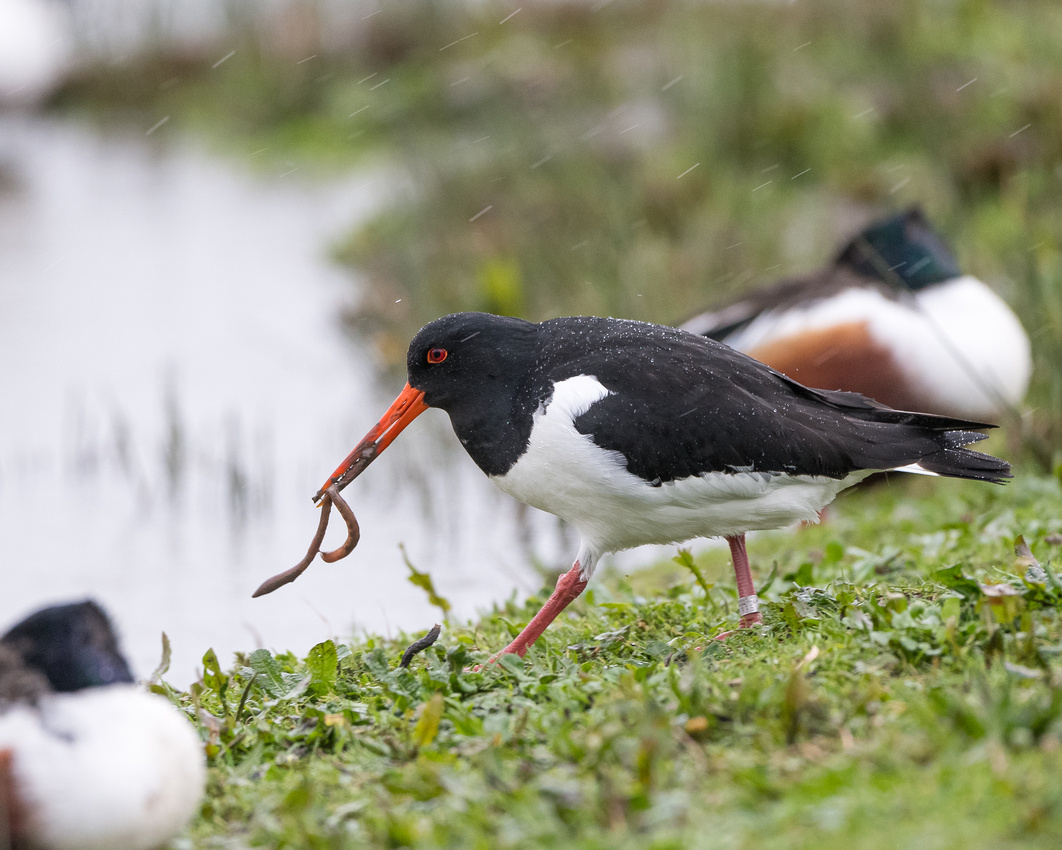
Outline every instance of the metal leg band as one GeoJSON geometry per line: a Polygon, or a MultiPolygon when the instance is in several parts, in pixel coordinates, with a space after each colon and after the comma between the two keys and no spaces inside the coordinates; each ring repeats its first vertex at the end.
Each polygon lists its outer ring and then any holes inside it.
{"type": "Polygon", "coordinates": [[[754,613],[758,613],[760,609],[758,596],[754,594],[752,595],[739,598],[738,606],[739,614],[743,616],[754,613]]]}

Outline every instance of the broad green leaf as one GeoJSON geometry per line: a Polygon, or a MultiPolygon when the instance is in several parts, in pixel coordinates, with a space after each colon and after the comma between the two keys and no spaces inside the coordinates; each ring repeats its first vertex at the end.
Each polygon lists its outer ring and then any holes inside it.
{"type": "Polygon", "coordinates": [[[422,706],[420,716],[415,726],[413,735],[415,746],[422,747],[429,745],[437,735],[444,708],[444,700],[442,694],[437,692],[422,706]]]}
{"type": "Polygon", "coordinates": [[[311,674],[313,683],[327,689],[331,689],[337,678],[338,672],[337,668],[338,658],[336,646],[330,639],[316,645],[311,649],[307,658],[307,666],[311,674]]]}
{"type": "Polygon", "coordinates": [[[279,697],[289,689],[283,678],[281,669],[269,650],[262,648],[251,653],[249,660],[252,669],[259,674],[262,688],[273,698],[279,697]]]}

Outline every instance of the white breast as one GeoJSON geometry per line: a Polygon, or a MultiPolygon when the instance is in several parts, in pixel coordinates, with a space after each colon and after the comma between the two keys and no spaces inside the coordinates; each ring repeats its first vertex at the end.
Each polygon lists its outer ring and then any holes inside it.
{"type": "Polygon", "coordinates": [[[591,574],[599,555],[649,543],[675,543],[698,537],[726,536],[753,530],[779,528],[798,521],[817,521],[818,512],[842,490],[870,474],[862,471],[842,480],[810,476],[773,475],[765,473],[710,473],[654,486],[627,471],[623,454],[597,447],[589,437],[575,430],[574,420],[610,392],[592,376],[580,376],[557,383],[548,405],[536,412],[528,449],[505,475],[491,478],[501,490],[528,504],[558,516],[572,524],[583,536],[579,557],[585,575],[591,574]]]}
{"type": "Polygon", "coordinates": [[[205,769],[202,744],[190,723],[165,699],[130,686],[120,685],[46,697],[38,708],[19,706],[0,716],[0,750],[12,750],[12,775],[19,801],[28,811],[27,837],[33,845],[50,850],[145,850],[162,846],[178,833],[196,812],[204,789],[205,769]]]}

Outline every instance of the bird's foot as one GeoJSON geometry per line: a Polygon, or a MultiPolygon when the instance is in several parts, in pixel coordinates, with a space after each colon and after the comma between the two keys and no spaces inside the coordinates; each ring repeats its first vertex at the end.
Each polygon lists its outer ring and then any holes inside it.
{"type": "Polygon", "coordinates": [[[512,643],[503,650],[493,655],[481,664],[477,664],[470,667],[465,667],[464,672],[481,672],[487,668],[497,663],[500,658],[507,654],[511,654],[523,657],[528,648],[523,646],[522,650],[513,648],[512,643]]]}
{"type": "Polygon", "coordinates": [[[740,631],[762,623],[762,614],[758,611],[744,614],[741,618],[740,624],[738,629],[727,631],[714,637],[713,640],[724,640],[740,631]]]}
{"type": "Polygon", "coordinates": [[[561,611],[584,590],[589,580],[583,577],[580,564],[577,559],[571,570],[559,577],[554,591],[540,610],[516,637],[502,650],[489,658],[483,665],[472,668],[469,672],[478,672],[484,667],[494,664],[502,655],[511,654],[523,657],[534,642],[561,611]]]}

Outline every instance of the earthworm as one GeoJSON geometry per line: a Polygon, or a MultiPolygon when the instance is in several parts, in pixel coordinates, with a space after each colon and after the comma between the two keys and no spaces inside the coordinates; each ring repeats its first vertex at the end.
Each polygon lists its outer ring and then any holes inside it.
{"type": "Polygon", "coordinates": [[[252,595],[253,599],[272,592],[282,586],[293,581],[304,572],[319,551],[326,531],[332,501],[329,495],[325,494],[321,500],[320,508],[321,512],[318,527],[305,557],[295,566],[276,575],[264,581],[252,595]]]}
{"type": "Polygon", "coordinates": [[[352,510],[348,504],[339,494],[336,483],[325,490],[325,498],[329,498],[335,506],[346,523],[348,531],[347,538],[340,548],[327,552],[321,552],[321,559],[328,563],[334,562],[350,554],[356,546],[360,539],[360,526],[352,510]]]}

